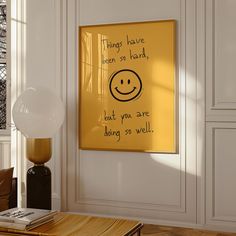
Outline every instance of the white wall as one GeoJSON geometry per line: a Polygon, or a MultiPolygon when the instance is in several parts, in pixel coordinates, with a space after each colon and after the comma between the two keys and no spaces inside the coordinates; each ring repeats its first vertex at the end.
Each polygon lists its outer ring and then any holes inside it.
{"type": "Polygon", "coordinates": [[[206,2],[206,89],[207,93],[206,100],[206,159],[207,167],[206,175],[207,179],[206,186],[206,197],[207,201],[206,216],[206,222],[216,228],[224,225],[226,229],[231,229],[235,231],[236,213],[236,207],[235,203],[236,195],[236,191],[234,185],[234,180],[236,177],[236,150],[235,146],[236,134],[236,84],[235,80],[236,56],[236,30],[234,24],[236,20],[235,9],[236,11],[236,2],[233,0],[212,0],[206,2]]]}
{"type": "MultiPolygon", "coordinates": [[[[61,78],[60,57],[60,18],[59,11],[60,3],[59,1],[37,0],[25,0],[26,8],[25,10],[26,20],[26,83],[25,87],[36,86],[43,86],[50,89],[60,97],[62,84],[61,78]]],[[[61,148],[60,131],[58,132],[53,140],[53,154],[51,160],[47,164],[50,168],[52,172],[52,196],[53,200],[52,204],[54,208],[60,208],[61,185],[60,172],[61,167],[60,164],[61,153],[60,146],[61,148]]],[[[28,163],[28,166],[32,166],[32,163],[28,163]]]]}
{"type": "MultiPolygon", "coordinates": [[[[48,88],[61,97],[61,87],[62,82],[61,78],[60,55],[60,1],[36,0],[11,0],[11,29],[12,39],[11,46],[12,48],[11,53],[12,73],[11,90],[12,106],[16,99],[25,88],[32,86],[43,86],[48,88]]],[[[27,161],[25,153],[25,138],[17,131],[12,129],[11,144],[11,155],[12,163],[15,167],[18,178],[19,197],[18,199],[19,205],[25,206],[25,187],[27,169],[33,164],[27,161]]],[[[61,152],[61,140],[59,131],[53,140],[53,156],[48,164],[52,172],[52,186],[53,208],[60,209],[61,197],[61,168],[60,164],[61,152]]]]}
{"type": "MultiPolygon", "coordinates": [[[[64,197],[63,208],[72,211],[80,211],[90,213],[113,215],[127,217],[137,217],[150,222],[185,222],[185,224],[194,224],[202,219],[197,217],[197,202],[196,195],[197,183],[201,183],[201,176],[197,177],[197,140],[202,141],[203,134],[201,128],[197,129],[202,123],[198,121],[198,99],[202,102],[200,95],[204,88],[201,80],[197,78],[197,54],[196,19],[197,3],[193,0],[158,0],[146,2],[141,0],[137,1],[108,1],[104,0],[96,1],[81,0],[65,2],[64,14],[68,17],[67,25],[63,25],[66,39],[64,60],[67,70],[66,79],[67,99],[68,104],[67,123],[65,136],[68,145],[64,149],[68,160],[64,161],[63,184],[67,186],[63,191],[64,197]],[[78,120],[77,111],[78,95],[78,70],[78,43],[77,34],[79,25],[143,21],[156,20],[161,19],[177,19],[177,49],[178,53],[177,64],[177,76],[179,96],[179,153],[174,155],[101,151],[79,151],[77,130],[78,120]],[[199,87],[196,91],[197,83],[199,87]]],[[[199,160],[203,153],[199,152],[199,160]]]]}
{"type": "Polygon", "coordinates": [[[10,137],[8,136],[0,136],[0,169],[9,168],[11,165],[11,146],[10,137]]]}
{"type": "MultiPolygon", "coordinates": [[[[18,38],[13,44],[12,60],[13,68],[12,94],[13,102],[16,96],[25,86],[42,83],[55,90],[62,97],[67,108],[66,120],[62,129],[62,136],[59,132],[54,139],[54,155],[50,164],[53,174],[53,194],[54,208],[58,208],[61,202],[63,210],[134,218],[136,217],[146,222],[197,227],[235,231],[236,209],[234,202],[236,192],[232,185],[235,174],[235,154],[234,141],[236,137],[235,128],[236,115],[235,110],[235,82],[234,77],[235,59],[235,40],[236,34],[234,28],[236,4],[234,0],[129,0],[96,0],[49,0],[11,0],[16,6],[13,16],[17,19],[12,27],[18,38]],[[78,114],[77,110],[78,98],[78,25],[144,21],[161,19],[177,19],[177,34],[179,105],[179,131],[180,153],[175,155],[96,151],[79,151],[78,146],[78,114]],[[205,78],[206,80],[206,117],[205,114],[205,78]]],[[[12,136],[12,156],[18,168],[23,187],[26,163],[19,162],[24,154],[24,143],[21,136],[15,132],[12,136]]],[[[24,192],[24,186],[20,191],[24,192]]]]}

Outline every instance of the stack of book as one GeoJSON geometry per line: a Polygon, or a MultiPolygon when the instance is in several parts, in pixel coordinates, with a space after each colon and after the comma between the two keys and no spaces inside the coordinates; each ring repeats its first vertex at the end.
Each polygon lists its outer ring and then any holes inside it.
{"type": "Polygon", "coordinates": [[[22,230],[29,230],[53,220],[54,216],[57,212],[58,211],[49,210],[45,210],[29,208],[14,208],[0,212],[0,227],[3,228],[13,229],[22,230]]]}

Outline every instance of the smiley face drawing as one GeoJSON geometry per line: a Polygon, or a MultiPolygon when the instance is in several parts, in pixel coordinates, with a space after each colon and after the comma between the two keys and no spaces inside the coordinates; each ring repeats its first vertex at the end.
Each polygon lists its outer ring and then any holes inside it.
{"type": "Polygon", "coordinates": [[[139,76],[135,71],[128,69],[123,69],[116,72],[111,76],[109,86],[110,92],[114,99],[115,99],[121,102],[127,102],[132,100],[136,98],[141,94],[142,88],[142,82],[139,76]]]}

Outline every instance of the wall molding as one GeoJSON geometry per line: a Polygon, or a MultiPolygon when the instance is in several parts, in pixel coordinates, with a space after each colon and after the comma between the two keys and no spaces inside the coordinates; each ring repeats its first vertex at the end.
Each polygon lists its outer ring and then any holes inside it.
{"type": "Polygon", "coordinates": [[[197,218],[197,223],[203,225],[205,222],[205,188],[206,173],[205,172],[206,165],[205,164],[205,69],[206,71],[205,65],[206,61],[205,54],[205,36],[206,4],[206,0],[195,1],[196,5],[196,42],[197,40],[196,51],[197,56],[196,65],[197,89],[197,133],[197,141],[196,139],[197,145],[196,149],[197,151],[197,171],[196,173],[198,177],[197,180],[197,212],[196,210],[197,218]]]}
{"type": "Polygon", "coordinates": [[[207,55],[207,64],[206,68],[207,68],[208,85],[207,87],[210,92],[209,94],[208,101],[208,113],[213,115],[215,110],[217,113],[223,111],[221,112],[226,112],[230,110],[236,115],[235,113],[236,107],[236,101],[229,101],[219,100],[219,98],[217,98],[217,91],[216,86],[217,88],[216,67],[216,44],[215,46],[216,38],[216,20],[217,2],[220,0],[211,0],[206,2],[207,15],[206,20],[206,33],[207,55]]]}
{"type": "Polygon", "coordinates": [[[0,139],[0,158],[1,156],[0,163],[0,169],[3,169],[11,167],[11,143],[9,139],[10,138],[3,140],[1,136],[0,139]]]}
{"type": "MultiPolygon", "coordinates": [[[[63,98],[67,105],[67,112],[66,121],[63,130],[63,155],[68,158],[62,160],[62,166],[64,167],[62,171],[62,209],[64,210],[85,212],[102,213],[105,206],[107,212],[115,212],[124,216],[125,211],[127,215],[132,215],[132,212],[139,212],[139,214],[149,215],[151,220],[157,214],[164,219],[171,218],[182,219],[188,222],[197,217],[193,209],[196,205],[190,207],[189,202],[185,198],[192,194],[186,192],[187,186],[190,186],[190,179],[187,175],[188,170],[196,174],[197,167],[187,167],[187,163],[190,163],[190,158],[194,163],[196,159],[192,154],[193,152],[197,153],[196,149],[186,151],[185,149],[189,141],[185,135],[190,135],[191,132],[197,132],[194,126],[188,131],[186,125],[186,118],[182,117],[179,121],[181,126],[179,143],[181,143],[180,173],[180,203],[176,205],[148,204],[144,202],[132,203],[131,207],[129,202],[121,201],[116,201],[109,199],[96,199],[84,198],[81,194],[80,183],[81,153],[78,148],[78,138],[77,131],[78,114],[77,110],[78,98],[78,74],[77,67],[78,63],[77,52],[77,41],[78,43],[77,25],[80,25],[80,16],[76,14],[80,9],[80,1],[70,1],[62,0],[62,46],[63,94],[63,98]]],[[[198,94],[192,93],[197,83],[193,78],[196,78],[197,69],[196,48],[192,47],[192,43],[196,43],[196,34],[197,26],[196,22],[197,16],[197,6],[201,8],[202,0],[200,4],[193,0],[189,1],[183,0],[178,0],[180,6],[180,17],[178,27],[181,37],[177,39],[180,51],[178,60],[180,70],[178,71],[180,80],[179,86],[180,96],[180,114],[184,114],[187,107],[192,113],[193,120],[197,120],[197,116],[202,117],[204,113],[196,114],[196,108],[192,103],[198,95],[199,101],[198,108],[199,112],[203,110],[202,104],[204,99],[202,94],[203,90],[199,88],[198,94]],[[186,35],[186,30],[190,31],[191,37],[186,35]],[[186,94],[186,85],[190,90],[189,94],[186,94]],[[192,75],[186,74],[186,70],[191,71],[192,75]],[[190,99],[185,100],[190,94],[190,99]]],[[[204,81],[204,69],[198,67],[198,70],[204,81]]],[[[198,173],[202,173],[202,162],[199,162],[198,173]]],[[[198,186],[204,189],[202,181],[198,181],[198,186]]],[[[199,122],[198,127],[201,128],[205,125],[199,122]]],[[[199,139],[198,145],[202,148],[202,143],[199,139]]],[[[202,153],[199,152],[197,157],[202,158],[202,153]]]]}
{"type": "MultiPolygon", "coordinates": [[[[94,206],[92,205],[101,206],[110,206],[116,208],[126,208],[137,209],[162,211],[171,212],[186,212],[185,186],[186,180],[185,171],[185,160],[186,156],[185,149],[185,117],[180,114],[186,114],[185,100],[180,95],[177,100],[179,100],[180,118],[179,124],[182,128],[178,138],[181,148],[179,157],[181,161],[179,170],[181,178],[180,184],[179,189],[180,187],[180,201],[178,205],[164,204],[159,203],[153,204],[148,203],[144,202],[135,202],[117,201],[108,199],[86,198],[81,198],[80,194],[81,190],[80,188],[81,184],[76,182],[75,181],[76,196],[75,194],[76,204],[86,206],[94,206]],[[77,185],[79,188],[77,189],[77,185]]],[[[186,0],[179,0],[180,8],[180,13],[179,11],[180,19],[180,27],[178,27],[178,39],[177,39],[179,51],[177,62],[178,62],[178,68],[182,68],[182,70],[177,69],[178,76],[177,77],[177,81],[179,82],[177,91],[180,91],[180,94],[185,94],[186,88],[186,82],[185,84],[186,76],[186,42],[186,0]]],[[[80,163],[81,162],[77,161],[76,175],[78,180],[80,179],[80,163]]]]}
{"type": "Polygon", "coordinates": [[[217,225],[222,227],[225,229],[230,228],[234,230],[236,230],[235,224],[236,220],[236,215],[234,216],[230,214],[228,215],[217,215],[220,213],[216,213],[217,204],[216,201],[216,197],[220,198],[218,197],[220,196],[216,196],[216,179],[217,175],[216,170],[216,146],[216,135],[217,131],[224,131],[226,132],[234,129],[236,134],[236,123],[214,122],[209,122],[208,124],[207,122],[206,135],[206,142],[207,147],[206,152],[207,158],[207,162],[206,164],[208,168],[207,177],[206,187],[208,191],[206,193],[207,208],[206,211],[206,221],[207,225],[217,225]]]}
{"type": "MultiPolygon", "coordinates": [[[[236,102],[231,90],[230,96],[227,97],[227,89],[233,89],[233,81],[223,77],[234,73],[230,69],[234,65],[230,65],[228,73],[226,73],[227,67],[221,66],[225,69],[222,74],[217,64],[217,60],[222,63],[221,55],[224,59],[226,55],[231,60],[232,55],[223,53],[229,53],[227,45],[231,45],[232,38],[227,34],[225,35],[223,29],[227,19],[233,22],[233,16],[236,5],[234,1],[220,0],[210,0],[205,2],[206,15],[205,24],[206,30],[205,34],[206,46],[205,52],[206,58],[206,172],[206,202],[205,219],[206,225],[217,230],[232,231],[236,230],[235,224],[236,218],[236,209],[232,203],[235,196],[235,191],[230,188],[235,171],[230,168],[234,163],[234,144],[230,142],[234,134],[236,127],[236,102]],[[217,42],[222,48],[221,54],[217,54],[218,47],[217,42]],[[225,81],[226,85],[223,91],[219,89],[225,81]],[[223,31],[218,33],[219,28],[223,31]],[[222,155],[221,150],[225,150],[222,155]],[[220,36],[224,35],[223,40],[220,36]],[[227,184],[228,188],[223,185],[227,184]],[[222,192],[225,194],[222,197],[222,192]],[[222,166],[222,169],[218,169],[222,166]]],[[[228,25],[229,30],[232,26],[228,25]]],[[[231,36],[235,37],[235,33],[231,36]]]]}
{"type": "Polygon", "coordinates": [[[65,158],[61,159],[61,163],[64,168],[62,168],[62,210],[67,211],[69,210],[69,203],[74,201],[74,197],[76,193],[76,187],[73,188],[73,194],[69,194],[69,185],[73,184],[75,187],[77,182],[77,175],[73,175],[79,162],[78,159],[79,159],[77,127],[77,119],[78,115],[77,108],[78,99],[77,68],[78,62],[76,49],[77,49],[77,37],[78,32],[77,25],[77,17],[76,12],[78,9],[79,1],[74,0],[72,1],[62,0],[61,3],[62,8],[61,13],[61,27],[62,25],[61,33],[62,61],[61,59],[62,77],[62,96],[67,108],[66,113],[65,121],[62,130],[62,138],[63,142],[62,149],[62,154],[65,158]]]}

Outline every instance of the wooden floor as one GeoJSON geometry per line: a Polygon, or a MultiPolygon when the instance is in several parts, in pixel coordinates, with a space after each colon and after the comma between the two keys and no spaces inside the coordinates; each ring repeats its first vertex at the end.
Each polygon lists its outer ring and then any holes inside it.
{"type": "Polygon", "coordinates": [[[142,228],[141,235],[144,236],[236,236],[236,233],[224,233],[209,231],[199,230],[183,228],[173,227],[160,226],[152,225],[144,225],[143,230],[142,228]]]}

